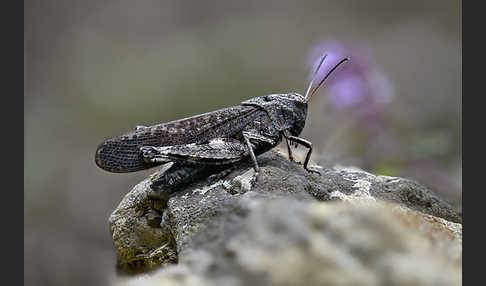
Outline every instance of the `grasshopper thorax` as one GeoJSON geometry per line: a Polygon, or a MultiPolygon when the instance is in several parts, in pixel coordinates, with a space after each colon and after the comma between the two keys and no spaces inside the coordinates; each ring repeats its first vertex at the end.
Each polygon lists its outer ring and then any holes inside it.
{"type": "Polygon", "coordinates": [[[271,94],[253,98],[242,102],[242,105],[254,106],[263,109],[269,116],[275,128],[279,131],[289,131],[294,136],[298,136],[302,131],[304,127],[307,114],[307,103],[302,95],[294,92],[286,94],[271,94]]]}

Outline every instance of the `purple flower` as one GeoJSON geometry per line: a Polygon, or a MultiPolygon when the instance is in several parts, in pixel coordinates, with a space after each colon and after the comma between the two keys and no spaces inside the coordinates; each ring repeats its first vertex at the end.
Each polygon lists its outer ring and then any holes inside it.
{"type": "MultiPolygon", "coordinates": [[[[310,81],[323,55],[326,54],[327,56],[318,73],[315,82],[316,84],[327,74],[329,70],[345,57],[352,59],[342,65],[329,77],[325,83],[328,97],[328,101],[332,108],[338,110],[366,105],[375,105],[389,102],[392,97],[393,89],[390,80],[379,69],[372,59],[365,50],[352,47],[346,46],[336,41],[325,41],[315,46],[310,53],[308,59],[308,66],[310,70],[309,79],[310,81]]],[[[367,111],[371,107],[368,106],[367,111]]]]}

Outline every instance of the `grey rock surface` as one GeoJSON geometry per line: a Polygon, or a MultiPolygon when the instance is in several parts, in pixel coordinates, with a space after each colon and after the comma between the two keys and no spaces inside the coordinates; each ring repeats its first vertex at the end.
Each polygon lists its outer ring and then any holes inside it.
{"type": "Polygon", "coordinates": [[[118,255],[118,262],[120,269],[128,272],[148,269],[162,265],[172,264],[177,262],[177,256],[171,234],[168,230],[160,227],[160,214],[154,208],[154,203],[148,198],[149,186],[149,180],[147,179],[135,186],[123,199],[119,205],[109,218],[109,225],[114,245],[118,255]]]}
{"type": "Polygon", "coordinates": [[[157,265],[168,266],[154,272],[133,278],[114,278],[115,285],[137,285],[146,283],[156,285],[320,285],[442,285],[460,285],[462,249],[462,215],[447,203],[416,182],[407,179],[373,175],[354,168],[321,168],[313,166],[321,175],[310,174],[299,165],[272,151],[258,157],[261,170],[258,182],[251,184],[253,172],[249,164],[244,163],[224,179],[211,184],[204,180],[196,182],[173,195],[166,204],[149,200],[149,179],[142,181],[125,197],[109,219],[110,229],[119,258],[119,264],[122,269],[130,269],[135,266],[152,268],[157,265]]]}

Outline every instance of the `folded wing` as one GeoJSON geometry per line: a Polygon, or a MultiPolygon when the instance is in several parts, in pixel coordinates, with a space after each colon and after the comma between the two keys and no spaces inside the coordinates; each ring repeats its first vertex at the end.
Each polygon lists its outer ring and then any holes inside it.
{"type": "Polygon", "coordinates": [[[98,166],[106,171],[118,173],[132,172],[151,168],[162,163],[150,162],[144,161],[140,152],[140,148],[144,146],[153,146],[157,147],[164,146],[182,145],[194,143],[203,143],[215,138],[222,137],[229,138],[240,132],[243,128],[257,117],[262,115],[263,111],[251,106],[234,106],[187,118],[142,128],[107,140],[98,147],[95,157],[95,161],[98,166]]]}

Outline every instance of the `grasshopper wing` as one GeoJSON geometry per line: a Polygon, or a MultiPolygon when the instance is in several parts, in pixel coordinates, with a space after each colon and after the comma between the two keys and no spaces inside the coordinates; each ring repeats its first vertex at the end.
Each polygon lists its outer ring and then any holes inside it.
{"type": "Polygon", "coordinates": [[[132,172],[151,168],[162,163],[148,162],[144,161],[140,152],[140,148],[144,146],[153,146],[157,147],[189,144],[206,142],[214,138],[223,137],[229,138],[240,132],[248,124],[263,113],[264,111],[251,106],[236,106],[222,109],[187,118],[142,128],[104,141],[98,148],[95,155],[95,161],[98,166],[103,169],[110,172],[121,173],[132,172]]]}

